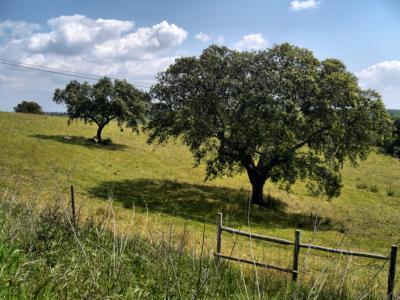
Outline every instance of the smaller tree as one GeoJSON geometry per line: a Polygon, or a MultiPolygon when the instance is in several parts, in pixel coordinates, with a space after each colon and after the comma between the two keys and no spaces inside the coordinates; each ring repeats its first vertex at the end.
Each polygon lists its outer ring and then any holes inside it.
{"type": "Polygon", "coordinates": [[[43,111],[41,106],[37,103],[33,101],[23,101],[20,103],[15,107],[14,106],[14,111],[20,113],[40,114],[43,114],[43,111]]]}
{"type": "Polygon", "coordinates": [[[65,89],[56,89],[54,93],[53,101],[59,104],[65,104],[67,107],[67,112],[69,116],[69,123],[75,119],[80,119],[86,122],[97,124],[98,128],[96,136],[98,142],[102,143],[102,131],[107,124],[112,120],[116,119],[120,128],[125,123],[135,131],[138,132],[138,128],[139,124],[144,122],[149,103],[147,93],[136,88],[125,80],[112,80],[106,77],[102,77],[96,84],[92,85],[86,82],[82,84],[76,81],[72,81],[67,85],[65,89]]]}

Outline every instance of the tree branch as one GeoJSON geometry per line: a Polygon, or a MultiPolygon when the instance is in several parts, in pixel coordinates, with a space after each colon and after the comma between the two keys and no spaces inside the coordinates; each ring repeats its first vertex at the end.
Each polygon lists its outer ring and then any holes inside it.
{"type": "Polygon", "coordinates": [[[94,117],[91,115],[89,115],[88,118],[92,120],[94,122],[99,126],[101,125],[99,121],[94,117]]]}
{"type": "Polygon", "coordinates": [[[284,152],[283,156],[277,155],[271,159],[267,165],[265,165],[265,160],[264,162],[265,154],[258,151],[254,152],[260,155],[260,158],[258,162],[257,167],[264,170],[266,172],[273,167],[278,165],[284,162],[288,159],[288,156],[292,154],[305,145],[310,142],[313,137],[323,132],[328,129],[332,125],[327,125],[311,134],[304,140],[299,142],[295,145],[284,152]]]}
{"type": "Polygon", "coordinates": [[[332,125],[328,125],[324,127],[309,135],[308,138],[303,141],[300,142],[291,148],[286,151],[286,153],[294,152],[295,151],[306,145],[306,144],[310,142],[310,141],[314,136],[319,134],[323,132],[328,129],[332,125]]]}

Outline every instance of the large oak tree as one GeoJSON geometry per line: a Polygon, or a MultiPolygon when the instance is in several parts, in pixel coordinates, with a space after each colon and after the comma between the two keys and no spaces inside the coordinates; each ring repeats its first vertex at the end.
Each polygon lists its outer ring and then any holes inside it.
{"type": "Polygon", "coordinates": [[[124,122],[135,131],[138,131],[139,124],[144,122],[149,105],[148,94],[136,88],[131,84],[124,80],[112,80],[106,77],[102,77],[96,84],[92,85],[86,82],[80,83],[77,81],[72,81],[63,89],[55,89],[53,100],[59,104],[65,104],[67,108],[67,112],[71,121],[75,119],[82,119],[83,121],[97,124],[98,128],[96,138],[100,144],[102,141],[102,131],[109,122],[116,119],[121,129],[124,122]]]}
{"type": "Polygon", "coordinates": [[[391,127],[390,119],[378,94],[373,91],[360,89],[355,76],[347,70],[344,64],[336,59],[318,60],[311,52],[285,43],[264,51],[252,52],[240,52],[217,46],[211,46],[204,50],[200,57],[186,57],[177,59],[167,70],[158,75],[158,83],[151,88],[153,103],[151,117],[148,125],[149,143],[166,141],[172,137],[180,137],[193,153],[197,163],[206,161],[206,179],[221,175],[231,175],[245,170],[252,186],[252,203],[264,205],[263,188],[267,180],[284,183],[287,187],[299,180],[306,181],[309,187],[330,197],[338,196],[342,185],[340,171],[346,158],[355,165],[359,159],[365,159],[371,146],[382,140],[391,127]]]}

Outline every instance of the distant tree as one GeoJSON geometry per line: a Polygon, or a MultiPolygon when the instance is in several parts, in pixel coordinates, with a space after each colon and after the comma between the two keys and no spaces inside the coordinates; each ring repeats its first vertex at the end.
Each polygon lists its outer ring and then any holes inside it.
{"type": "Polygon", "coordinates": [[[122,131],[122,125],[125,123],[135,131],[138,132],[138,126],[145,121],[145,117],[149,104],[147,93],[139,90],[125,80],[117,80],[113,81],[105,76],[99,80],[96,84],[91,85],[86,82],[82,84],[76,81],[72,81],[67,85],[65,89],[55,89],[53,100],[57,103],[66,105],[69,118],[69,122],[75,119],[80,119],[84,121],[97,124],[98,128],[96,137],[100,144],[102,141],[102,129],[112,120],[116,119],[122,131]]]}
{"type": "Polygon", "coordinates": [[[211,46],[204,50],[201,56],[180,58],[165,71],[158,75],[158,83],[151,88],[151,95],[154,101],[148,126],[149,134],[148,143],[162,143],[171,138],[181,137],[194,155],[197,164],[206,161],[206,179],[222,175],[231,175],[245,170],[252,186],[251,202],[264,206],[263,188],[266,181],[279,182],[288,188],[298,180],[306,181],[308,188],[331,197],[339,196],[342,184],[340,171],[346,158],[355,165],[359,159],[366,159],[370,146],[382,140],[390,130],[391,122],[378,93],[370,90],[362,90],[358,85],[356,77],[348,71],[343,63],[336,59],[317,60],[310,51],[287,44],[281,44],[265,51],[253,52],[236,52],[225,47],[211,46]]]}
{"type": "Polygon", "coordinates": [[[33,101],[23,101],[20,103],[15,107],[14,106],[14,111],[20,113],[40,114],[43,114],[43,111],[41,106],[37,103],[33,101]]]}
{"type": "Polygon", "coordinates": [[[389,114],[395,119],[395,120],[400,119],[400,110],[398,109],[388,109],[389,114]]]}
{"type": "Polygon", "coordinates": [[[386,140],[384,144],[384,148],[385,152],[393,155],[397,157],[400,157],[400,119],[395,119],[394,122],[394,128],[392,136],[391,136],[386,140]]]}

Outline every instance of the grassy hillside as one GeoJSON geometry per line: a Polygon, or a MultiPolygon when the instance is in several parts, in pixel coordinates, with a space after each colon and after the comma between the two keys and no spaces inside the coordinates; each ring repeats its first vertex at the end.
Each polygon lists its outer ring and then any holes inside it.
{"type": "MultiPolygon", "coordinates": [[[[111,137],[115,145],[108,147],[101,147],[89,143],[85,140],[95,134],[95,127],[78,122],[67,127],[67,119],[63,117],[40,116],[10,113],[0,113],[0,192],[4,195],[13,195],[21,201],[34,198],[43,203],[49,202],[56,197],[67,200],[69,185],[75,185],[81,220],[88,216],[102,216],[107,206],[107,198],[115,201],[115,226],[120,234],[128,233],[134,217],[134,225],[145,237],[155,227],[162,236],[172,225],[178,233],[186,229],[190,232],[188,239],[195,253],[200,252],[199,246],[203,238],[203,223],[206,249],[210,252],[215,248],[215,220],[217,212],[224,212],[225,224],[248,230],[250,225],[252,231],[292,239],[295,227],[302,229],[302,241],[325,245],[387,254],[391,245],[398,242],[400,223],[400,161],[373,151],[368,159],[357,168],[344,166],[344,186],[341,197],[329,201],[312,196],[302,183],[295,185],[291,193],[287,193],[268,183],[264,191],[274,199],[274,209],[260,210],[252,206],[248,215],[247,202],[250,187],[247,178],[243,175],[204,182],[203,166],[194,169],[191,154],[178,141],[162,147],[147,146],[145,134],[133,135],[127,130],[120,132],[114,123],[105,128],[104,136],[111,137]],[[65,135],[72,136],[72,141],[63,140],[65,135]]],[[[333,270],[339,265],[351,266],[347,275],[346,284],[356,289],[367,283],[384,293],[385,283],[385,273],[378,276],[379,280],[369,283],[369,278],[382,266],[369,261],[319,256],[310,253],[301,262],[301,268],[320,271],[307,273],[310,278],[316,278],[328,268],[333,270]]],[[[224,252],[290,266],[292,249],[285,249],[267,244],[250,242],[245,239],[237,241],[225,233],[223,240],[224,252]]],[[[339,286],[339,281],[332,277],[331,284],[339,286]]]]}

